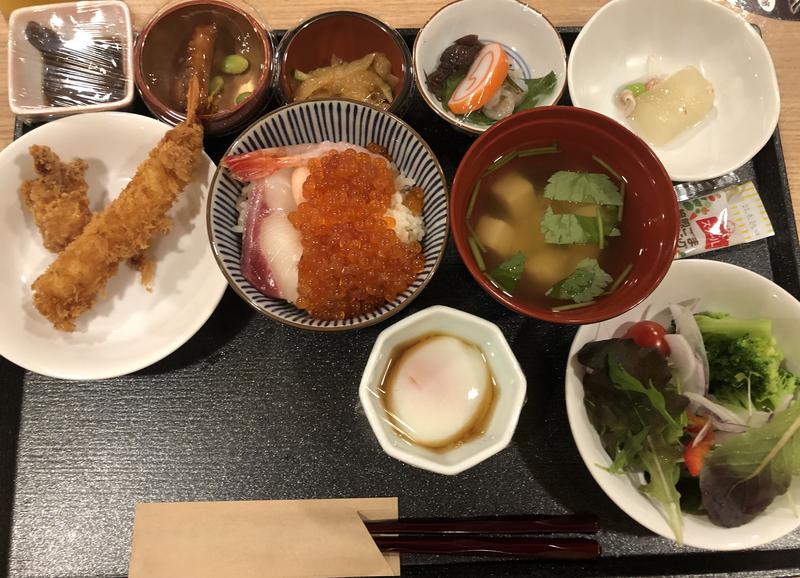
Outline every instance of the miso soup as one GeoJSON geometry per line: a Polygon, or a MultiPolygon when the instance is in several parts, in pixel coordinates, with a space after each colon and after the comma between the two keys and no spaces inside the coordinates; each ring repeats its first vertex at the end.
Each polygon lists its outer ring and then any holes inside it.
{"type": "Polygon", "coordinates": [[[518,301],[532,306],[570,309],[592,303],[623,281],[630,269],[621,259],[624,236],[624,197],[626,184],[624,178],[590,151],[573,145],[566,150],[558,145],[545,147],[532,145],[528,150],[510,152],[488,167],[475,189],[467,210],[468,240],[477,265],[495,286],[518,301]]]}

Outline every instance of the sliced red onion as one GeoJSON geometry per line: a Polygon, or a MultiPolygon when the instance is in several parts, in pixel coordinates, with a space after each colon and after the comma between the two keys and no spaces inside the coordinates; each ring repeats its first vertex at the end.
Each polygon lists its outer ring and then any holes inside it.
{"type": "Polygon", "coordinates": [[[676,371],[684,392],[693,392],[704,396],[706,388],[702,364],[699,358],[684,336],[676,334],[669,334],[664,337],[670,348],[669,363],[676,371]]]}
{"type": "Polygon", "coordinates": [[[708,420],[700,431],[695,438],[692,444],[692,447],[696,447],[700,443],[701,443],[706,436],[708,432],[711,428],[712,420],[708,420]]]}
{"type": "Polygon", "coordinates": [[[690,309],[679,304],[671,304],[669,307],[676,325],[676,332],[684,337],[697,355],[703,367],[705,392],[707,394],[708,390],[709,376],[709,365],[705,348],[701,332],[692,312],[690,309]]]}
{"type": "Polygon", "coordinates": [[[737,425],[746,428],[746,423],[734,412],[715,402],[704,396],[691,392],[685,392],[684,395],[699,406],[704,408],[718,418],[720,422],[728,424],[737,425]]]}

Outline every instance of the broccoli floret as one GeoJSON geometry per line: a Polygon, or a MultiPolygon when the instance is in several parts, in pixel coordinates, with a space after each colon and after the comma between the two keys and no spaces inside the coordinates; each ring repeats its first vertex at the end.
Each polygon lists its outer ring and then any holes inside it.
{"type": "Polygon", "coordinates": [[[723,403],[748,407],[748,393],[754,408],[771,412],[786,394],[794,394],[798,385],[798,377],[781,367],[784,357],[772,335],[771,321],[764,319],[747,320],[712,314],[700,314],[695,316],[704,340],[710,368],[709,391],[723,403]]]}

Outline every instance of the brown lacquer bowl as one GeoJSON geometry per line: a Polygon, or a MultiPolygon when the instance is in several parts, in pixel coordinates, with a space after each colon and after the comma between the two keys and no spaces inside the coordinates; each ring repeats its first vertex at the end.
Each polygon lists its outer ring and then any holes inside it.
{"type": "Polygon", "coordinates": [[[219,0],[204,0],[171,4],[154,14],[137,38],[134,49],[134,72],[135,82],[147,107],[157,118],[174,125],[185,119],[185,107],[178,99],[176,89],[190,38],[195,27],[210,22],[216,23],[218,31],[212,76],[221,76],[225,81],[225,87],[221,96],[219,110],[212,113],[199,115],[208,135],[226,134],[240,130],[263,112],[271,93],[274,67],[273,62],[274,52],[270,32],[262,22],[247,9],[235,4],[219,0]],[[221,62],[226,54],[241,54],[249,63],[246,73],[237,75],[221,73],[221,62]],[[241,93],[251,93],[236,104],[233,99],[241,93]]]}
{"type": "Polygon", "coordinates": [[[292,79],[295,69],[305,72],[330,65],[332,55],[349,62],[373,52],[383,52],[392,64],[391,74],[399,80],[393,88],[394,98],[387,111],[401,115],[408,103],[413,84],[413,78],[410,51],[404,40],[393,28],[373,17],[359,12],[336,11],[321,14],[311,17],[286,34],[278,49],[278,94],[283,103],[289,104],[295,101],[292,79]]]}

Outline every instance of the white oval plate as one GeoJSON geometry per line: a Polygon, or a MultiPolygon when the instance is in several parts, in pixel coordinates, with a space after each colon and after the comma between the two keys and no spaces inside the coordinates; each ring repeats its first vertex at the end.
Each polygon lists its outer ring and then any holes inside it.
{"type": "MultiPolygon", "coordinates": [[[[577,352],[588,342],[622,335],[629,323],[645,318],[667,323],[671,319],[666,309],[670,303],[684,303],[699,299],[698,310],[713,310],[747,318],[765,317],[773,320],[773,333],[779,345],[786,355],[788,369],[796,373],[800,371],[800,303],[784,290],[758,274],[734,265],[707,260],[675,261],[658,288],[641,304],[619,317],[597,324],[582,326],[577,333],[570,350],[565,381],[568,418],[574,439],[587,468],[605,493],[628,515],[650,530],[667,538],[675,539],[659,508],[638,491],[629,477],[610,473],[603,469],[613,462],[603,448],[598,434],[589,421],[583,402],[582,369],[577,360],[577,352]]],[[[712,524],[707,517],[684,514],[684,545],[716,550],[735,550],[759,546],[785,535],[800,526],[800,519],[794,512],[787,494],[776,499],[764,512],[749,523],[736,528],[725,528],[712,524]]],[[[796,503],[800,502],[800,484],[794,483],[790,490],[796,503]]]]}
{"type": "Polygon", "coordinates": [[[779,89],[773,63],[766,45],[752,26],[730,8],[709,0],[613,0],[596,12],[581,30],[570,53],[568,68],[568,85],[573,105],[599,112],[631,128],[615,101],[616,94],[623,85],[642,79],[648,74],[648,58],[655,59],[658,74],[668,75],[690,65],[696,66],[715,88],[715,105],[705,119],[665,145],[652,147],[674,181],[697,181],[717,177],[739,168],[753,157],[771,137],[777,125],[780,109],[779,89]]]}
{"type": "Polygon", "coordinates": [[[227,284],[210,251],[204,219],[208,187],[216,165],[204,154],[191,184],[184,190],[169,215],[174,223],[168,235],[156,237],[148,254],[155,260],[156,268],[151,293],[142,286],[139,274],[122,263],[93,309],[81,316],[73,334],[56,330],[33,306],[30,286],[56,257],[42,246],[41,237],[29,212],[24,208],[19,193],[20,182],[36,177],[28,149],[33,144],[50,146],[64,162],[81,157],[88,162],[87,178],[91,210],[101,210],[121,191],[169,127],[151,118],[127,113],[103,112],[68,117],[50,122],[22,136],[0,152],[0,181],[4,194],[0,195],[0,317],[0,354],[20,366],[40,374],[67,379],[101,379],[127,374],[155,363],[182,345],[204,324],[219,302],[227,284]]]}

